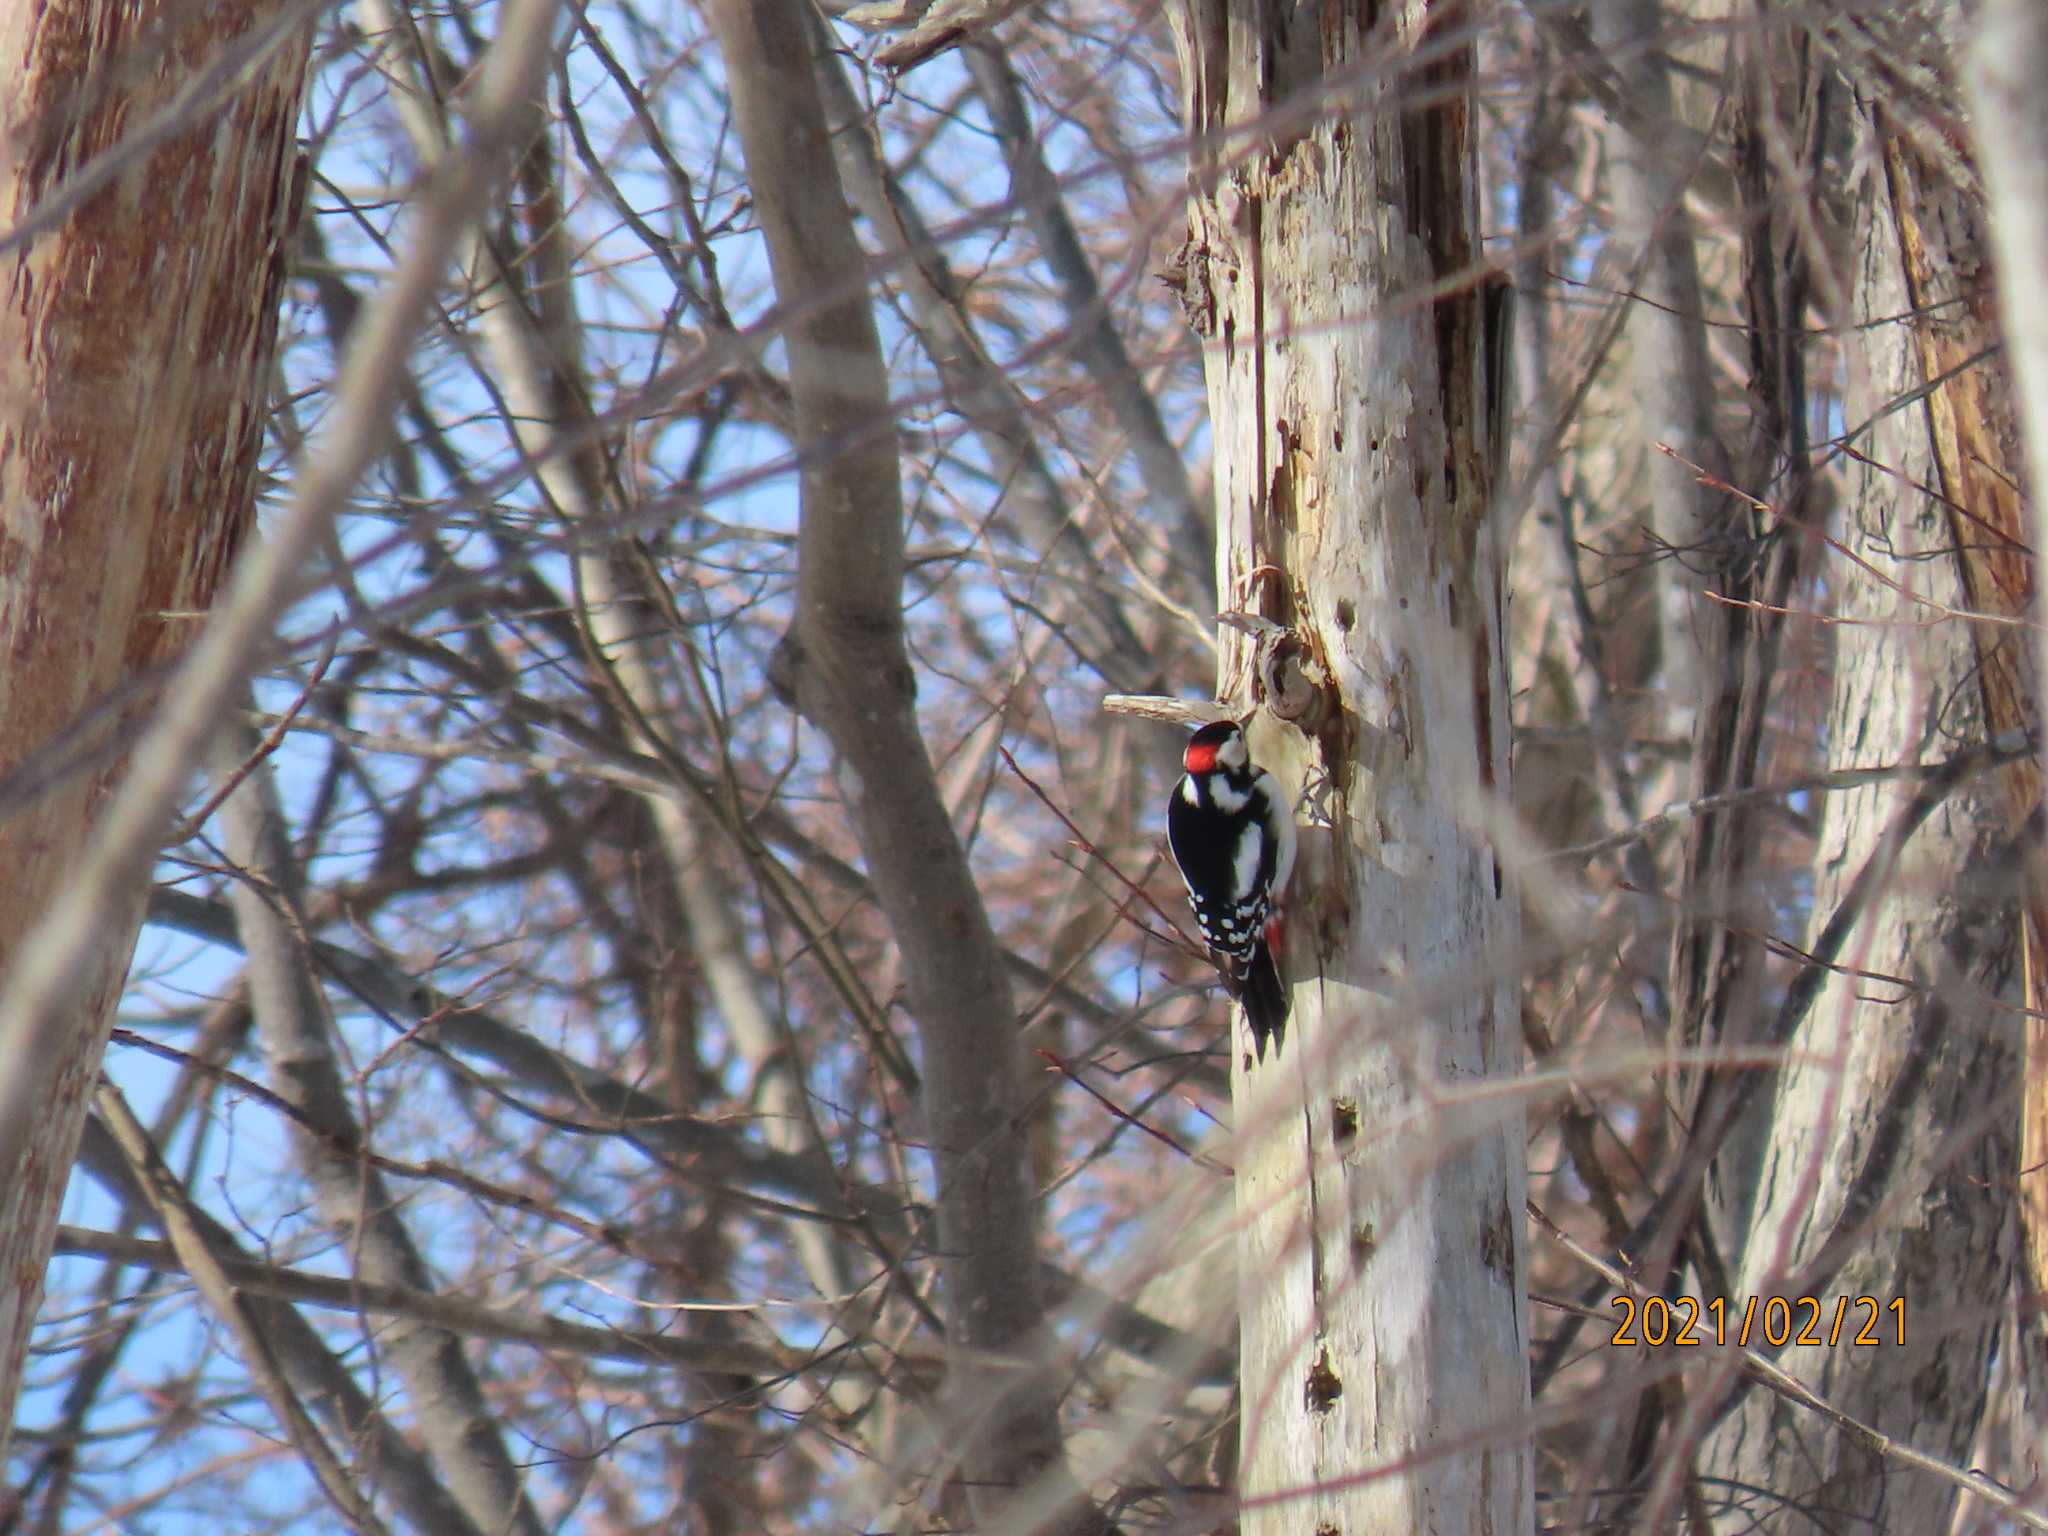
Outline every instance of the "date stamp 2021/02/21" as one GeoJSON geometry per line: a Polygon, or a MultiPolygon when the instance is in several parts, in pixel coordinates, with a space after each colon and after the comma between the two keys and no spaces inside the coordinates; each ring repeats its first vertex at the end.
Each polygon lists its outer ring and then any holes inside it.
{"type": "Polygon", "coordinates": [[[1695,1346],[1732,1344],[1741,1349],[1755,1342],[1778,1348],[1795,1345],[1835,1347],[1845,1341],[1853,1345],[1905,1345],[1906,1309],[1902,1296],[1884,1302],[1875,1297],[1752,1296],[1738,1305],[1718,1296],[1703,1302],[1691,1296],[1623,1295],[1614,1296],[1609,1303],[1621,1319],[1609,1342],[1613,1346],[1695,1346]]]}

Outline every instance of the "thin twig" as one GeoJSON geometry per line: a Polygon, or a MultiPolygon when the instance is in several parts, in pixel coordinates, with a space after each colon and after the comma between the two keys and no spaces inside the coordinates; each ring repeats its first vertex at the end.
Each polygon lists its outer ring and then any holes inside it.
{"type": "Polygon", "coordinates": [[[1636,842],[1688,817],[1706,814],[1749,801],[1780,798],[1792,794],[1845,790],[1893,780],[1908,781],[1958,780],[2031,754],[2035,747],[2027,732],[2006,732],[1936,763],[1880,765],[1836,770],[1772,784],[1728,791],[1674,804],[1619,833],[1545,854],[1544,861],[1563,860],[1585,861],[1636,842]]]}
{"type": "Polygon", "coordinates": [[[1166,1146],[1177,1154],[1213,1172],[1229,1175],[1230,1170],[1204,1154],[1185,1146],[1163,1131],[1128,1111],[1107,1095],[1089,1083],[1065,1061],[1051,1050],[1040,1048],[1036,1054],[1072,1083],[1093,1098],[1116,1119],[1135,1128],[1166,1146]]]}
{"type": "Polygon", "coordinates": [[[1063,810],[1021,769],[1008,749],[998,744],[997,751],[1010,770],[1031,792],[1068,830],[1081,850],[1104,866],[1116,880],[1154,912],[1172,933],[1173,940],[1191,956],[1206,957],[1206,950],[1193,944],[1178,925],[1159,906],[1149,893],[1128,879],[1111,860],[1101,853],[1063,810]]]}
{"type": "Polygon", "coordinates": [[[335,655],[340,630],[331,628],[303,687],[283,712],[278,715],[255,747],[197,810],[190,814],[172,834],[170,842],[180,843],[194,837],[213,814],[235,791],[258,765],[277,750],[305,705],[323,679],[335,655]]]}

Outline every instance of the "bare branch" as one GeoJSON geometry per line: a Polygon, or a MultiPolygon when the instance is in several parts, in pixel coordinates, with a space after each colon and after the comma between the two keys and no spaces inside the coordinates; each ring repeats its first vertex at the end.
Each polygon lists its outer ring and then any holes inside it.
{"type": "MultiPolygon", "coordinates": [[[[949,1344],[960,1348],[1031,1351],[1042,1338],[1045,1319],[1034,1263],[1037,1217],[1016,1110],[1021,1075],[1005,969],[963,852],[947,818],[912,707],[914,681],[902,634],[903,515],[885,372],[867,296],[845,286],[863,262],[842,202],[814,190],[833,179],[827,133],[814,84],[803,6],[783,0],[719,0],[711,7],[786,323],[784,333],[806,467],[803,475],[796,624],[782,646],[783,680],[805,714],[826,733],[854,781],[851,809],[870,874],[902,954],[923,1047],[925,1120],[937,1169],[949,1344]]],[[[1051,1383],[1025,1383],[989,1404],[961,1372],[954,1381],[965,1434],[959,1452],[971,1499],[997,1517],[1005,1493],[1050,1478],[1055,1507],[1074,1497],[1060,1490],[1061,1435],[1051,1383]]],[[[1076,1530],[1098,1523],[1075,1515],[1076,1530]]]]}
{"type": "Polygon", "coordinates": [[[279,1370],[263,1330],[201,1234],[183,1193],[116,1088],[103,1083],[96,1096],[97,1107],[168,1236],[182,1266],[238,1340],[247,1366],[282,1427],[311,1467],[321,1488],[350,1529],[371,1536],[382,1536],[385,1530],[279,1370]]]}

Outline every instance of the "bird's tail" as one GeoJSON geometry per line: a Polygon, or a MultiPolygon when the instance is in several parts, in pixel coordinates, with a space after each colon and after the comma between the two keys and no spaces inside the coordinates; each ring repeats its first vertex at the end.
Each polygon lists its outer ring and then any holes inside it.
{"type": "Polygon", "coordinates": [[[1288,990],[1279,973],[1268,945],[1262,940],[1258,944],[1241,978],[1240,996],[1253,1038],[1256,1058],[1263,1062],[1268,1040],[1272,1042],[1276,1055],[1284,1042],[1284,1030],[1290,1007],[1288,990]]]}

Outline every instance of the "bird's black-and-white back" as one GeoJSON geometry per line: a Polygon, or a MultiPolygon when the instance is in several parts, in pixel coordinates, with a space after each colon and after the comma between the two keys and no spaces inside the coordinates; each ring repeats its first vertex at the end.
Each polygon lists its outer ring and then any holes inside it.
{"type": "Polygon", "coordinates": [[[1265,805],[1272,798],[1271,775],[1261,770],[1256,775],[1184,776],[1168,807],[1168,839],[1203,935],[1212,948],[1237,957],[1247,957],[1267,918],[1279,851],[1269,833],[1265,805]]]}
{"type": "Polygon", "coordinates": [[[1186,771],[1169,800],[1167,815],[1169,846],[1182,875],[1196,920],[1233,993],[1245,997],[1260,1056],[1268,1038],[1277,1038],[1286,1012],[1285,995],[1266,945],[1265,927],[1290,875],[1296,850],[1292,810],[1273,774],[1252,764],[1242,730],[1231,722],[1219,722],[1196,731],[1183,754],[1186,771]],[[1258,985],[1246,993],[1256,967],[1258,985]]]}

